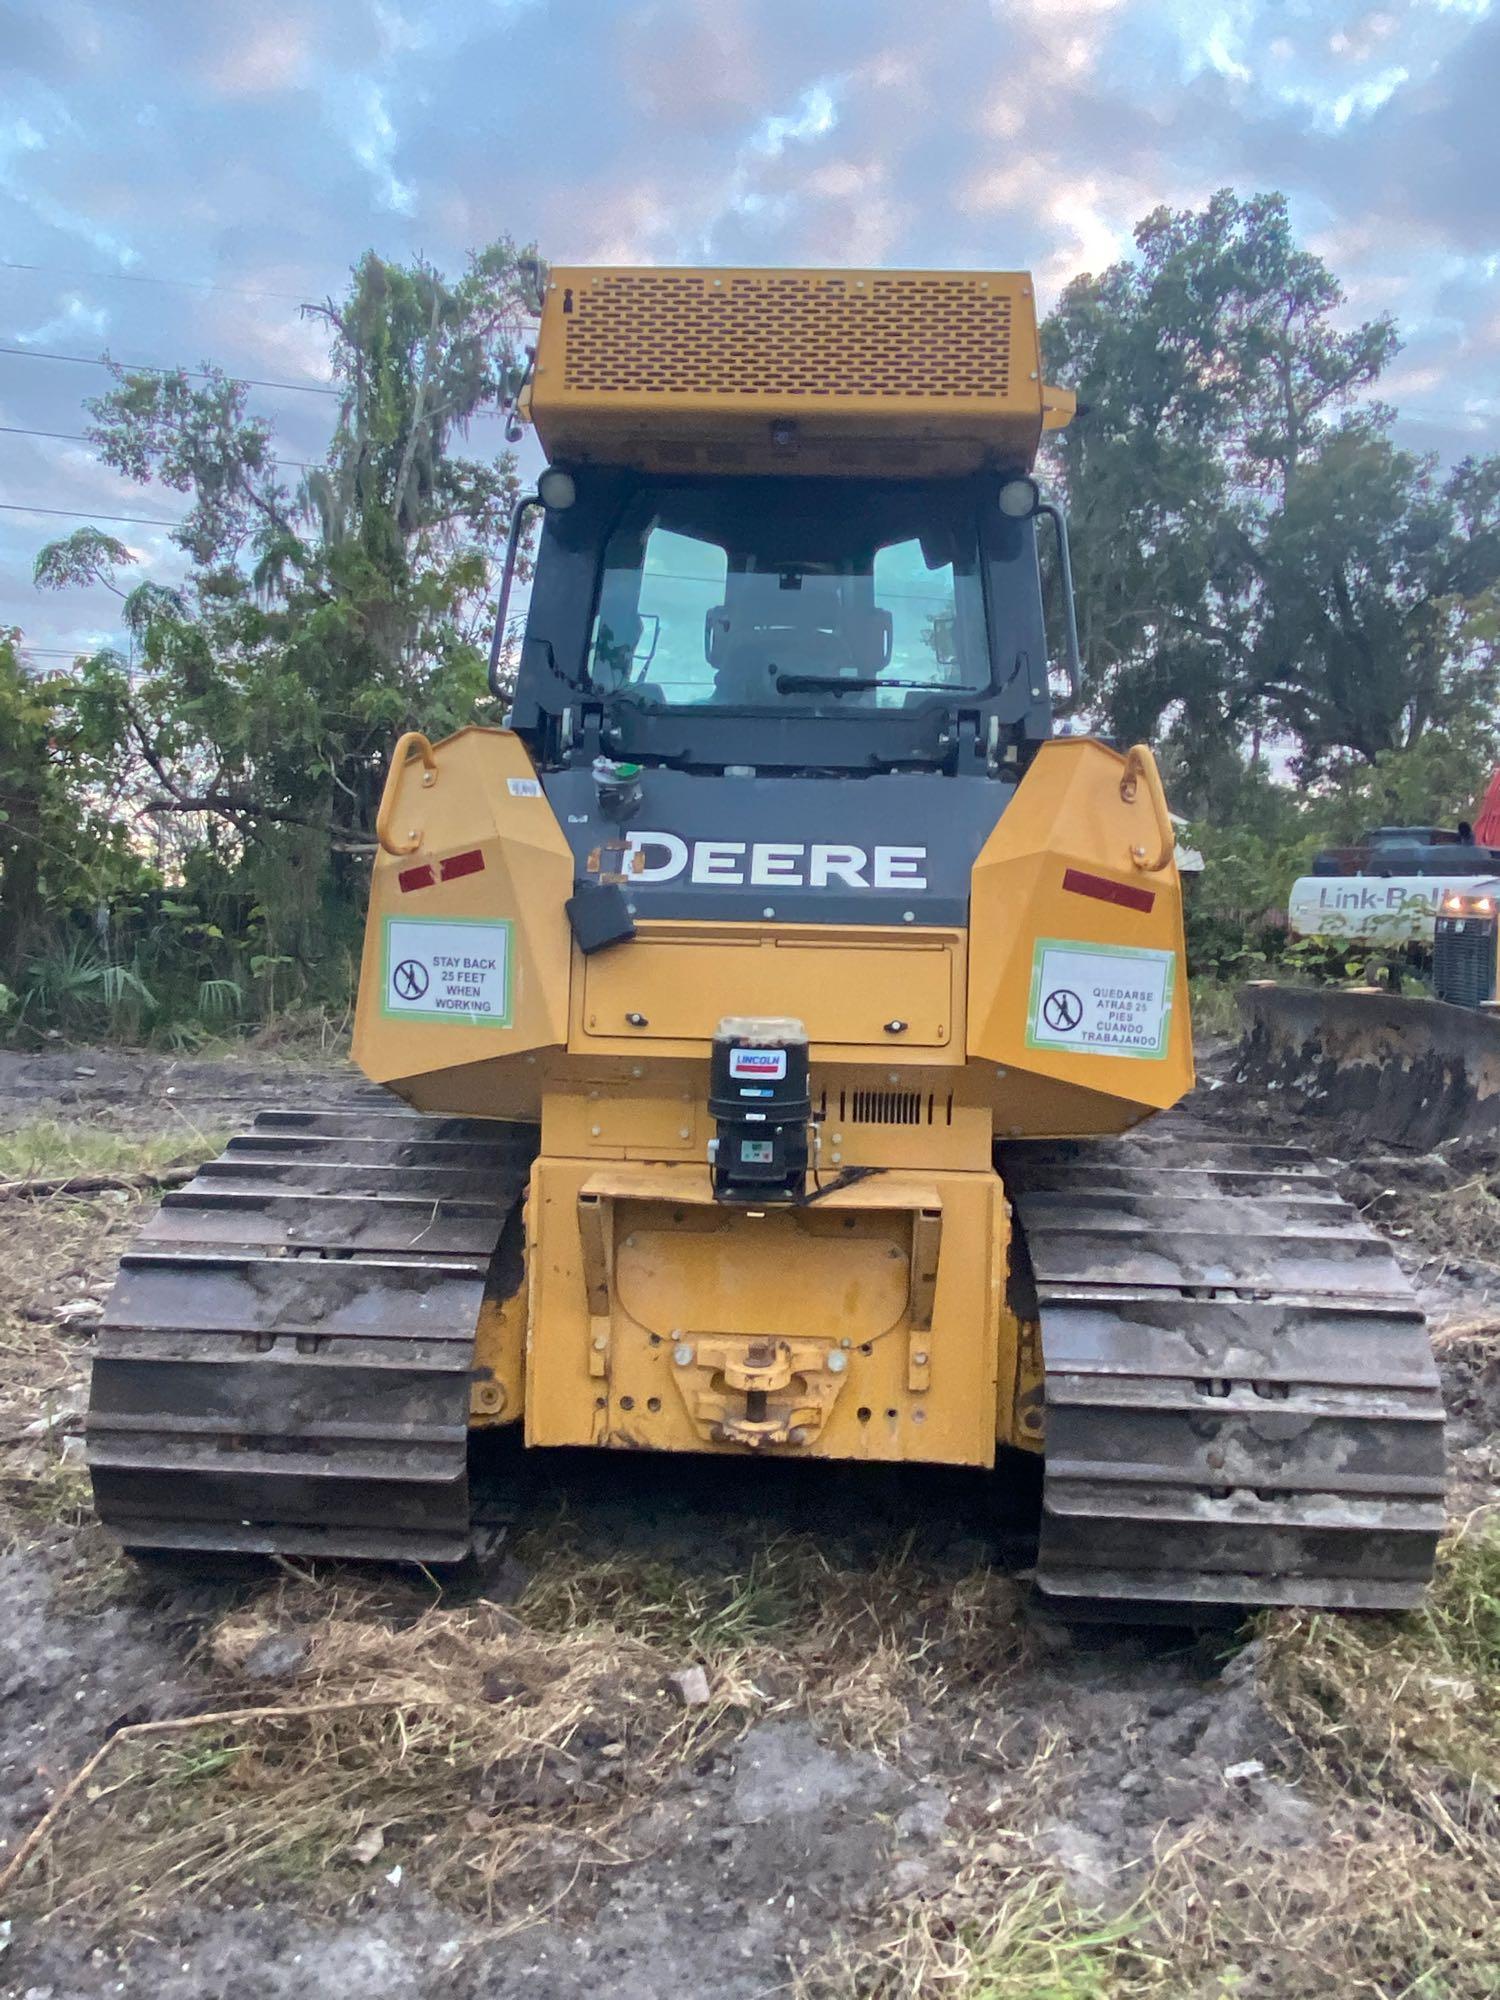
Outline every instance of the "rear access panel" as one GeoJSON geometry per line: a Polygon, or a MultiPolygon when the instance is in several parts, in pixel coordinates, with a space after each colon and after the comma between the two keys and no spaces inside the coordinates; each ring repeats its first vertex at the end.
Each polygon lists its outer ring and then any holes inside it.
{"type": "Polygon", "coordinates": [[[644,926],[635,939],[584,960],[575,1047],[624,1046],[644,1041],[706,1042],[724,1015],[789,1016],[803,1021],[814,1046],[871,1052],[876,1061],[892,1050],[939,1050],[962,1045],[962,938],[957,932],[836,931],[803,926],[791,937],[784,928],[683,923],[644,926]]]}

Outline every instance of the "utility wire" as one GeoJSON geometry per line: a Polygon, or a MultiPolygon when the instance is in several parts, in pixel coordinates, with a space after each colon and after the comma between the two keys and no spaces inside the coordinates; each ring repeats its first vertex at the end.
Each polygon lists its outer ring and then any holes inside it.
{"type": "Polygon", "coordinates": [[[157,517],[139,517],[101,514],[94,511],[27,505],[16,503],[0,503],[0,510],[42,515],[62,516],[87,520],[175,528],[183,525],[182,519],[174,520],[157,517]]]}
{"type": "Polygon", "coordinates": [[[0,432],[7,434],[22,435],[85,443],[90,442],[83,434],[62,433],[54,431],[11,426],[0,426],[0,432]]]}
{"type": "MultiPolygon", "coordinates": [[[[16,426],[0,425],[0,434],[18,435],[90,444],[94,441],[84,434],[67,433],[16,426]]],[[[322,469],[313,462],[287,460],[278,456],[268,462],[276,465],[302,469],[322,469]]]]}
{"type": "MultiPolygon", "coordinates": [[[[310,303],[305,296],[229,285],[217,281],[195,280],[131,272],[88,272],[14,260],[0,260],[0,269],[48,275],[79,283],[119,282],[201,290],[252,299],[273,300],[303,307],[310,303]]],[[[539,323],[536,313],[519,313],[516,319],[533,326],[539,323]]]]}
{"type": "Polygon", "coordinates": [[[0,260],[0,269],[49,275],[80,283],[117,282],[195,289],[223,293],[243,298],[272,300],[300,305],[306,302],[301,296],[228,285],[216,281],[194,280],[126,272],[88,272],[12,260],[0,260]]]}
{"type": "MultiPolygon", "coordinates": [[[[166,375],[181,374],[199,379],[217,379],[210,371],[168,367],[157,364],[119,363],[99,357],[81,356],[28,347],[0,344],[0,352],[24,358],[32,358],[109,368],[119,368],[125,373],[154,372],[166,375]]],[[[308,384],[299,384],[267,379],[229,376],[225,378],[241,386],[251,386],[336,397],[341,393],[330,387],[308,384]]]]}
{"type": "MultiPolygon", "coordinates": [[[[213,380],[220,379],[209,371],[142,363],[123,363],[101,357],[81,356],[22,346],[0,343],[0,353],[22,358],[33,358],[120,370],[125,373],[154,372],[165,375],[180,374],[196,379],[213,380]]],[[[237,386],[258,387],[339,398],[343,392],[330,387],[286,382],[272,379],[240,377],[226,373],[223,379],[237,386]]],[[[469,413],[469,420],[480,418],[503,418],[510,413],[499,409],[475,409],[469,413]]]]}

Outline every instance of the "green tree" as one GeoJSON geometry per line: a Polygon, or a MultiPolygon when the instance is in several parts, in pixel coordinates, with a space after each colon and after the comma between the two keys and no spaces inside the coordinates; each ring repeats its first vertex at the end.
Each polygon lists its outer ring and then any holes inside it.
{"type": "Polygon", "coordinates": [[[89,750],[89,734],[79,712],[79,688],[67,675],[30,675],[18,655],[19,632],[0,630],[0,979],[12,987],[28,961],[53,943],[68,912],[105,910],[114,894],[140,877],[144,864],[130,847],[127,828],[113,811],[107,763],[89,750]]]}
{"type": "Polygon", "coordinates": [[[535,257],[504,240],[477,256],[452,284],[425,262],[402,268],[369,253],[356,268],[347,297],[308,310],[328,328],[340,415],[323,463],[292,484],[276,461],[270,426],[249,412],[245,387],[210,368],[200,383],[183,373],[118,375],[116,387],[92,405],[91,437],[108,463],[137,480],[158,479],[190,498],[175,538],[190,562],[182,587],[126,586],[127,551],[90,529],[43,550],[36,567],[42,585],[91,579],[119,591],[132,653],[103,652],[82,666],[83,710],[99,749],[112,744],[155,814],[185,816],[238,865],[260,911],[262,961],[315,959],[336,926],[351,927],[362,879],[390,745],[404,727],[446,732],[489,712],[485,668],[493,564],[518,493],[513,455],[467,456],[461,448],[475,418],[508,402],[521,376],[523,333],[539,279],[535,257]]]}
{"type": "Polygon", "coordinates": [[[1466,728],[1487,745],[1493,742],[1497,675],[1492,626],[1494,581],[1500,574],[1500,460],[1468,461],[1440,481],[1434,462],[1399,450],[1368,423],[1350,421],[1334,430],[1300,472],[1286,503],[1267,525],[1262,545],[1263,604],[1251,672],[1267,711],[1302,744],[1304,773],[1327,770],[1346,750],[1369,762],[1415,744],[1431,727],[1466,728]]]}
{"type": "Polygon", "coordinates": [[[1363,400],[1397,348],[1389,318],[1341,326],[1342,290],[1322,261],[1295,243],[1282,196],[1241,199],[1223,190],[1199,212],[1154,211],[1136,230],[1137,257],[1070,284],[1043,330],[1049,372],[1076,387],[1087,411],[1054,445],[1055,466],[1073,515],[1083,644],[1092,706],[1120,736],[1165,736],[1181,748],[1191,810],[1221,795],[1232,766],[1267,733],[1293,736],[1312,774],[1348,750],[1365,759],[1486,711],[1494,693],[1490,603],[1500,568],[1493,461],[1471,462],[1440,484],[1430,463],[1393,448],[1385,434],[1391,413],[1363,400]]]}

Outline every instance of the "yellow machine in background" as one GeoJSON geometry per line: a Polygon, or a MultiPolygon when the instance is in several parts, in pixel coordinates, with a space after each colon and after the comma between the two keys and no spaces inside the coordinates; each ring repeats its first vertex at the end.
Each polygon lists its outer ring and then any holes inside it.
{"type": "Polygon", "coordinates": [[[1024,273],[556,270],[548,283],[528,407],[552,462],[513,528],[506,587],[528,510],[544,520],[508,725],[397,745],[382,806],[353,1052],[366,1076],[413,1108],[272,1114],[169,1207],[123,1277],[102,1346],[89,1438],[101,1511],[126,1541],[452,1557],[466,1540],[465,1425],[523,1424],[527,1444],[994,1465],[1000,1447],[1048,1454],[1040,1582],[1064,1597],[1177,1603],[1408,1603],[1431,1561],[1441,1440],[1421,1325],[1390,1258],[1303,1163],[1186,1136],[1166,1150],[1117,1138],[1191,1089],[1193,1062],[1173,833],[1151,751],[1053,733],[1055,672],[1078,686],[1065,523],[1030,477],[1041,436],[1072,416],[1072,397],[1043,384],[1032,288],[1024,273]],[[1054,528],[1065,616],[1059,644],[1045,629],[1037,530],[1054,528]],[[213,1261],[215,1296],[184,1304],[191,1259],[213,1261]]]}

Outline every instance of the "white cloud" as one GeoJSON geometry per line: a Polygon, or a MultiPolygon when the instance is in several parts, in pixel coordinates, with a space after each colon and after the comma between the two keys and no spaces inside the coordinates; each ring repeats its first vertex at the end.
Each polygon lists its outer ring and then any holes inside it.
{"type": "Polygon", "coordinates": [[[764,119],[749,142],[753,150],[773,159],[779,158],[789,144],[808,141],[823,136],[832,130],[838,121],[833,90],[825,83],[817,83],[804,92],[794,111],[788,114],[771,114],[764,119]]]}
{"type": "Polygon", "coordinates": [[[417,198],[414,186],[397,175],[393,164],[399,141],[398,131],[388,109],[384,88],[367,76],[357,75],[332,80],[325,88],[324,95],[330,121],[346,143],[351,156],[370,177],[379,206],[398,214],[409,215],[415,211],[417,198]]]}
{"type": "Polygon", "coordinates": [[[1286,83],[1277,93],[1284,102],[1306,106],[1312,112],[1315,123],[1325,129],[1341,129],[1356,118],[1366,118],[1378,111],[1411,79],[1411,72],[1404,66],[1394,65],[1349,87],[1338,89],[1314,83],[1286,83]]]}
{"type": "Polygon", "coordinates": [[[43,225],[80,239],[113,263],[127,267],[137,261],[137,253],[119,234],[55,198],[42,182],[48,169],[62,152],[75,146],[84,135],[65,105],[54,93],[37,85],[30,93],[33,99],[32,115],[17,113],[0,126],[0,190],[43,225]]]}
{"type": "Polygon", "coordinates": [[[101,306],[87,304],[79,294],[73,293],[65,297],[59,310],[41,324],[16,332],[15,339],[22,345],[53,345],[71,342],[86,348],[96,348],[102,343],[110,321],[109,311],[101,306]]]}
{"type": "Polygon", "coordinates": [[[211,87],[228,96],[252,96],[289,90],[306,80],[311,58],[308,24],[287,11],[265,14],[259,8],[246,11],[242,18],[250,22],[249,31],[213,63],[208,73],[211,87]]]}

